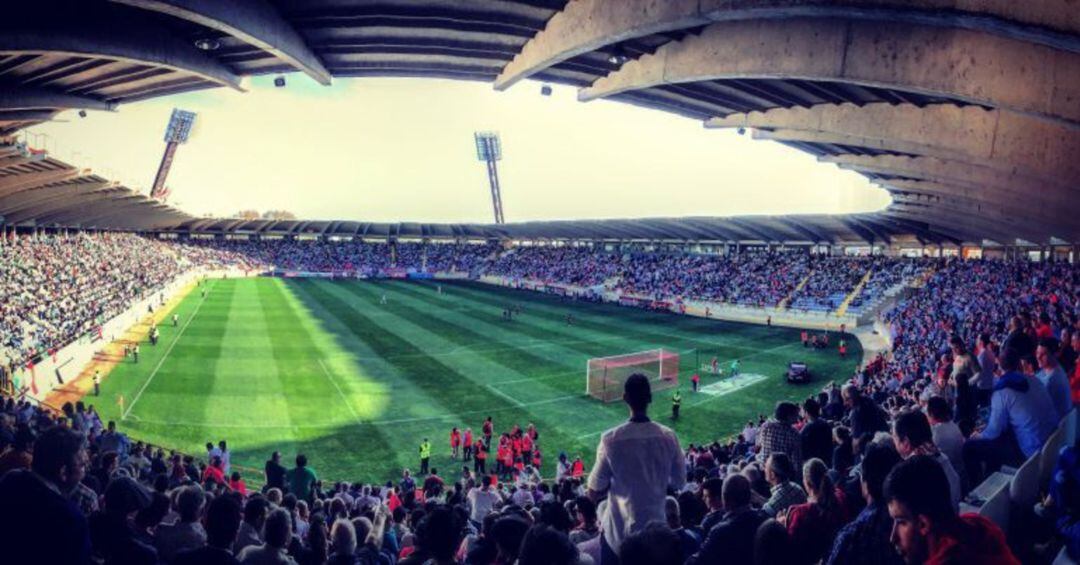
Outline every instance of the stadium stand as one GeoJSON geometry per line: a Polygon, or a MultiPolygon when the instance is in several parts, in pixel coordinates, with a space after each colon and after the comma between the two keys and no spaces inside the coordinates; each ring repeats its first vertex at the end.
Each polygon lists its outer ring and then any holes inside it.
{"type": "MultiPolygon", "coordinates": [[[[877,544],[890,550],[887,530],[868,527],[883,512],[881,499],[864,502],[859,489],[859,462],[871,446],[898,451],[902,459],[933,456],[933,465],[948,465],[965,483],[963,509],[991,519],[981,522],[947,513],[941,517],[984,532],[1005,531],[1016,555],[1026,560],[1043,559],[1044,541],[1057,535],[1074,544],[1075,506],[1054,505],[1031,493],[1074,496],[1076,415],[1043,415],[1051,432],[1034,431],[1038,449],[1017,460],[1002,459],[984,471],[970,467],[986,463],[968,449],[983,421],[1012,420],[1014,407],[996,399],[1005,389],[984,384],[968,363],[998,356],[1007,370],[1020,358],[1010,347],[1027,340],[1033,355],[1036,339],[1063,341],[1056,355],[1072,379],[1072,395],[1080,386],[1075,353],[1080,272],[1072,264],[938,259],[928,280],[884,315],[892,330],[892,351],[880,354],[841,388],[830,386],[798,408],[781,402],[774,417],[749,423],[739,436],[684,448],[685,486],[676,490],[685,559],[713,550],[710,539],[734,517],[723,513],[703,515],[701,493],[739,478],[750,484],[750,509],[763,508],[775,514],[794,540],[816,531],[814,560],[849,562],[852,543],[877,544]],[[947,408],[922,417],[928,439],[913,446],[907,438],[922,437],[907,424],[901,436],[889,435],[894,418],[936,402],[947,408]],[[964,456],[950,460],[944,430],[957,424],[964,456]],[[1046,527],[1017,528],[1019,517],[1038,511],[1046,527]],[[814,455],[828,472],[829,497],[809,461],[814,455]],[[989,334],[989,346],[977,348],[979,334],[989,334]]],[[[297,535],[284,551],[294,559],[320,563],[329,538],[324,524],[366,517],[379,536],[357,543],[356,551],[389,560],[432,554],[422,524],[437,528],[452,541],[451,553],[466,562],[484,562],[486,524],[512,519],[549,527],[582,543],[567,545],[568,553],[601,557],[584,496],[590,484],[565,460],[544,483],[535,471],[515,473],[505,465],[499,482],[487,489],[480,477],[419,477],[382,487],[387,477],[356,477],[356,483],[290,483],[259,493],[213,471],[215,453],[195,458],[144,445],[112,430],[81,402],[56,411],[6,397],[0,419],[0,469],[15,469],[0,479],[0,497],[48,511],[43,498],[23,493],[26,484],[56,484],[73,517],[57,536],[91,536],[84,551],[108,562],[140,550],[149,562],[178,555],[164,534],[174,517],[194,510],[209,530],[214,505],[285,507],[297,535]],[[61,485],[49,462],[69,461],[77,449],[86,449],[89,463],[83,480],[61,485]],[[109,520],[117,506],[137,514],[142,530],[126,530],[109,520]],[[184,511],[183,497],[154,502],[178,489],[208,503],[184,511]]],[[[128,234],[81,235],[68,237],[14,239],[3,244],[6,319],[21,322],[5,332],[5,353],[19,357],[62,344],[118,308],[185,269],[209,266],[259,270],[357,271],[375,276],[396,269],[434,268],[477,275],[490,270],[511,276],[546,277],[577,284],[613,281],[637,292],[698,292],[710,296],[743,296],[723,288],[725,282],[756,290],[755,300],[778,300],[784,292],[747,283],[729,268],[747,263],[776,271],[791,270],[787,285],[807,272],[836,274],[835,281],[818,276],[809,297],[853,286],[852,271],[885,272],[863,290],[867,299],[933,263],[928,260],[833,258],[791,253],[712,258],[690,254],[612,253],[595,249],[527,246],[503,250],[493,245],[289,241],[161,240],[128,234]]],[[[1012,371],[996,380],[1018,379],[1045,393],[1039,372],[1027,375],[1012,371]]],[[[197,551],[222,534],[233,545],[236,533],[209,534],[184,546],[197,551]]],[[[267,526],[249,536],[252,544],[272,544],[274,538],[267,526]]],[[[5,523],[1,531],[26,533],[25,526],[5,523]]],[[[1036,360],[1022,368],[1039,371],[1036,360]]],[[[268,469],[265,483],[276,484],[268,469]]]]}

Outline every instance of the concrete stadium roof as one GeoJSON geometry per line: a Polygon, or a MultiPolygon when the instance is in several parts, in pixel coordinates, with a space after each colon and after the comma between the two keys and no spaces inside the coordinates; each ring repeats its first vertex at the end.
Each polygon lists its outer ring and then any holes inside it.
{"type": "Polygon", "coordinates": [[[12,144],[0,145],[0,224],[51,227],[70,227],[133,230],[161,229],[194,219],[190,215],[84,169],[79,169],[45,154],[32,152],[22,145],[12,144]]]}
{"type": "MultiPolygon", "coordinates": [[[[773,140],[812,153],[822,161],[862,173],[893,194],[893,205],[873,216],[877,230],[891,224],[921,238],[933,233],[970,244],[988,240],[1002,244],[1080,242],[1076,198],[1080,181],[1080,19],[1074,0],[665,0],[109,0],[42,0],[0,7],[0,136],[49,119],[64,108],[115,110],[118,104],[209,87],[242,88],[242,76],[301,71],[324,85],[336,77],[391,76],[443,77],[491,82],[502,90],[526,78],[578,86],[580,100],[605,98],[680,114],[714,128],[746,128],[758,139],[773,140]]],[[[529,224],[561,229],[570,223],[529,224]]]]}

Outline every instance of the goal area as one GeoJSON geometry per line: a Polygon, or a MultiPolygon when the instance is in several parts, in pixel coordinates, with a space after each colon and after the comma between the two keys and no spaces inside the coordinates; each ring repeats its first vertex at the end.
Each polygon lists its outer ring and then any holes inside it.
{"type": "Polygon", "coordinates": [[[589,359],[587,363],[587,394],[604,402],[612,402],[622,398],[624,383],[629,376],[636,373],[644,374],[648,379],[654,392],[678,386],[679,353],[662,349],[655,349],[646,351],[614,356],[589,359]]]}

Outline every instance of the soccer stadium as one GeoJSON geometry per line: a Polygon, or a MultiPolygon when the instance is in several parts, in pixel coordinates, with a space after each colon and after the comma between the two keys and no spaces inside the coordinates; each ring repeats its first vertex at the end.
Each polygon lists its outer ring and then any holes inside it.
{"type": "Polygon", "coordinates": [[[0,5],[0,543],[4,564],[329,564],[610,565],[984,563],[1076,563],[1080,558],[1080,362],[1080,8],[1074,0],[228,0],[42,0],[0,5]],[[734,214],[744,197],[770,211],[734,214]]]}

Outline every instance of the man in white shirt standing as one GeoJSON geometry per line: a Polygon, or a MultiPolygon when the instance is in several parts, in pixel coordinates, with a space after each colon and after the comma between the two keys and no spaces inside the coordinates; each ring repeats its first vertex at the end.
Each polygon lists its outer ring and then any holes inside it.
{"type": "Polygon", "coordinates": [[[643,374],[633,374],[625,381],[623,399],[630,409],[630,421],[604,432],[598,445],[596,460],[588,481],[588,494],[595,502],[607,497],[607,509],[601,520],[601,557],[599,565],[617,565],[617,555],[622,542],[628,536],[644,529],[647,524],[654,521],[665,523],[665,502],[668,487],[678,490],[684,486],[686,473],[683,455],[675,433],[667,427],[651,421],[646,414],[652,399],[650,382],[643,374]]]}

